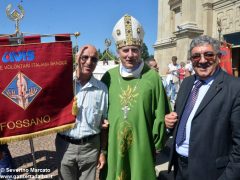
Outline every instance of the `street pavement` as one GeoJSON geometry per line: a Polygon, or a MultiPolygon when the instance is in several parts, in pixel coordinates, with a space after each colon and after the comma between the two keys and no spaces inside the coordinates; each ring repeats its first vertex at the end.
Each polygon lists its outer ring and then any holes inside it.
{"type": "Polygon", "coordinates": [[[170,152],[170,148],[172,143],[172,137],[170,137],[167,141],[165,145],[165,146],[161,152],[157,154],[156,159],[156,164],[155,168],[156,172],[156,176],[158,177],[158,180],[174,180],[173,175],[173,173],[168,173],[168,164],[170,152]]]}
{"type": "MultiPolygon", "coordinates": [[[[57,179],[58,175],[57,170],[57,163],[55,157],[55,138],[56,134],[52,134],[43,136],[32,139],[33,141],[34,152],[34,156],[36,160],[36,169],[34,169],[33,161],[33,157],[31,151],[30,141],[26,140],[9,143],[9,149],[13,157],[16,167],[19,172],[17,172],[18,177],[25,177],[23,179],[57,179]]],[[[170,179],[172,178],[168,178],[172,175],[167,174],[167,170],[169,153],[170,148],[169,147],[169,140],[165,148],[157,155],[156,162],[156,168],[155,166],[157,176],[159,175],[159,180],[170,179]]]]}
{"type": "Polygon", "coordinates": [[[9,143],[9,149],[15,163],[16,167],[20,172],[17,173],[18,177],[25,177],[21,179],[34,179],[36,174],[39,175],[39,179],[57,179],[57,164],[55,158],[55,138],[56,134],[52,134],[48,135],[39,137],[33,139],[33,145],[35,153],[34,154],[36,161],[36,169],[32,169],[34,168],[33,163],[33,157],[31,151],[30,141],[26,140],[9,143]]]}

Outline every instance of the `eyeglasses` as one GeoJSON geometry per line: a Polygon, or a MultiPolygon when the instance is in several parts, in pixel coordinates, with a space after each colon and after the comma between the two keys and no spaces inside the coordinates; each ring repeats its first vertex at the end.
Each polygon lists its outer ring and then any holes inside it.
{"type": "Polygon", "coordinates": [[[83,57],[82,55],[80,59],[85,62],[89,59],[94,63],[97,63],[98,62],[98,58],[96,57],[92,57],[87,55],[83,55],[83,57]]]}
{"type": "Polygon", "coordinates": [[[206,52],[202,53],[195,53],[192,55],[191,56],[191,60],[196,61],[200,61],[201,59],[202,54],[203,56],[207,61],[211,61],[214,60],[216,54],[212,52],[206,52]]]}

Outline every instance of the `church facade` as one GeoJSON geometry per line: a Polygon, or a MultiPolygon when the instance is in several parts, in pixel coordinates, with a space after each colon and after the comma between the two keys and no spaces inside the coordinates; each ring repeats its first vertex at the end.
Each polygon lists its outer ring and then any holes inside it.
{"type": "Polygon", "coordinates": [[[154,58],[158,61],[160,74],[165,75],[167,70],[167,66],[171,61],[172,56],[178,56],[178,64],[182,61],[186,62],[189,57],[188,49],[191,41],[194,37],[201,35],[208,35],[231,44],[232,54],[232,66],[234,74],[238,76],[240,60],[240,0],[158,0],[158,31],[156,43],[153,45],[154,49],[154,58]]]}

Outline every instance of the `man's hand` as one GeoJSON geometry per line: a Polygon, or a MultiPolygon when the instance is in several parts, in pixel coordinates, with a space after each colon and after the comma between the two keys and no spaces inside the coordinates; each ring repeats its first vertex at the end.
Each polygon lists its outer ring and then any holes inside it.
{"type": "Polygon", "coordinates": [[[106,158],[104,153],[102,151],[99,156],[98,162],[97,169],[99,169],[99,170],[103,168],[106,163],[106,158]]]}
{"type": "Polygon", "coordinates": [[[172,112],[166,115],[165,116],[165,123],[166,127],[171,129],[174,128],[175,125],[178,119],[177,120],[178,117],[176,112],[172,112]]]}
{"type": "Polygon", "coordinates": [[[102,122],[101,128],[104,129],[108,129],[109,125],[109,123],[107,119],[104,119],[102,122]]]}

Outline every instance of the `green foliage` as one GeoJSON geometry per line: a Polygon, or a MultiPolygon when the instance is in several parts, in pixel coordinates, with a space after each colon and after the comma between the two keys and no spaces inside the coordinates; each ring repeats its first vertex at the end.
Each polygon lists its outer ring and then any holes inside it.
{"type": "Polygon", "coordinates": [[[100,49],[98,49],[99,60],[100,59],[102,59],[103,53],[102,54],[100,49]]]}
{"type": "Polygon", "coordinates": [[[116,56],[110,51],[108,50],[104,50],[102,54],[101,58],[98,59],[101,61],[105,59],[110,60],[116,60],[116,56]]]}
{"type": "Polygon", "coordinates": [[[72,49],[73,63],[73,67],[75,64],[76,60],[75,55],[78,51],[78,46],[74,46],[72,49]]]}
{"type": "Polygon", "coordinates": [[[149,54],[148,49],[145,43],[143,43],[142,49],[141,58],[144,60],[148,59],[150,57],[149,54]]]}
{"type": "Polygon", "coordinates": [[[150,56],[149,54],[149,58],[153,59],[154,57],[155,56],[151,54],[150,56]]]}

